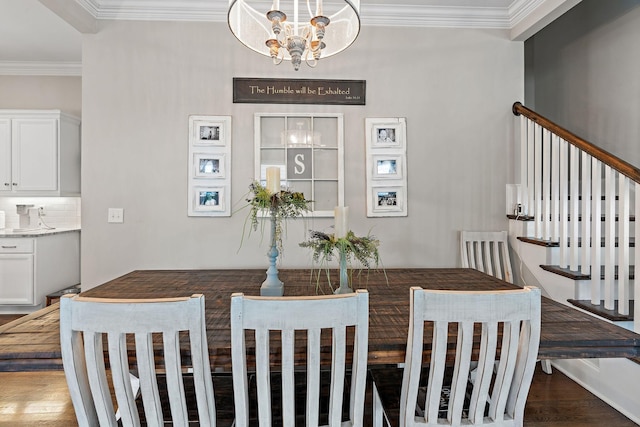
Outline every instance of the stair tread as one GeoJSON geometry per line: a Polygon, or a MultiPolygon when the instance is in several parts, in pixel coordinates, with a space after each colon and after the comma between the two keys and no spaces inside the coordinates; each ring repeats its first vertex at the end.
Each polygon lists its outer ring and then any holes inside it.
{"type": "MultiPolygon", "coordinates": [[[[547,271],[558,274],[565,277],[575,280],[591,280],[591,275],[582,273],[579,266],[577,271],[566,268],[561,267],[558,265],[540,265],[541,268],[547,271]]],[[[629,280],[634,280],[635,276],[635,270],[634,266],[629,266],[629,280]]],[[[614,268],[614,280],[618,280],[618,267],[617,264],[614,268]]],[[[601,280],[604,280],[604,266],[600,266],[601,274],[601,280]]]]}
{"type": "MultiPolygon", "coordinates": [[[[507,218],[509,219],[523,221],[535,221],[535,216],[523,215],[507,214],[507,218]]],[[[630,223],[631,222],[635,222],[635,215],[631,214],[629,218],[630,223]]],[[[601,221],[603,222],[607,219],[605,214],[601,215],[601,221]]],[[[582,221],[582,215],[578,215],[578,221],[582,221]]],[[[571,216],[570,214],[566,216],[568,220],[571,221],[571,216]]],[[[615,221],[617,222],[619,218],[618,214],[615,217],[615,221]]]]}
{"type": "Polygon", "coordinates": [[[600,304],[592,304],[590,300],[583,300],[567,299],[568,302],[591,313],[612,321],[633,321],[634,319],[633,312],[634,314],[634,302],[632,299],[629,303],[629,315],[624,315],[617,312],[618,303],[617,299],[614,303],[614,310],[609,310],[604,308],[604,301],[601,301],[600,304]]]}
{"type": "MultiPolygon", "coordinates": [[[[555,241],[547,240],[536,238],[521,236],[516,239],[524,242],[529,243],[535,244],[540,246],[553,247],[559,247],[559,242],[555,241]]],[[[635,247],[635,237],[629,237],[629,247],[635,247]]],[[[604,236],[601,240],[600,248],[605,246],[605,240],[604,236]]],[[[582,247],[582,238],[578,238],[578,247],[582,247]]],[[[615,241],[615,245],[617,248],[619,239],[616,236],[615,241]]],[[[571,245],[570,238],[569,240],[569,248],[571,245]]]]}

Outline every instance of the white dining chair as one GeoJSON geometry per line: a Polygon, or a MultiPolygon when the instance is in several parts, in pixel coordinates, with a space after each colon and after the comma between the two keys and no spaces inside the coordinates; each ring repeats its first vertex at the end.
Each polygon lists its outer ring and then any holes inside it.
{"type": "Polygon", "coordinates": [[[401,383],[384,377],[397,375],[397,370],[371,370],[374,386],[374,426],[381,426],[384,419],[388,425],[434,427],[464,425],[475,425],[509,427],[522,426],[526,400],[534,372],[540,339],[541,300],[539,289],[530,287],[504,291],[484,291],[472,292],[432,290],[412,287],[410,291],[410,316],[405,361],[401,383]],[[431,322],[434,328],[430,343],[431,353],[429,361],[423,358],[425,322],[431,322]],[[453,345],[455,339],[455,356],[452,369],[446,369],[448,348],[453,345]],[[477,375],[474,383],[468,380],[473,360],[477,363],[477,375]],[[481,330],[480,343],[474,343],[474,328],[481,330]],[[394,414],[390,409],[393,402],[399,402],[394,414]]]}
{"type": "Polygon", "coordinates": [[[246,339],[255,340],[255,374],[258,424],[262,427],[270,426],[274,417],[281,416],[283,426],[301,425],[296,422],[296,409],[306,409],[304,415],[307,426],[361,426],[363,422],[367,361],[368,333],[368,291],[358,290],[351,294],[303,297],[254,297],[236,293],[231,296],[231,324],[233,381],[236,412],[236,426],[243,427],[249,425],[250,409],[248,372],[252,369],[247,363],[246,339]],[[329,384],[321,383],[321,357],[327,342],[326,334],[330,334],[330,352],[331,356],[329,384]],[[326,421],[321,415],[321,388],[329,388],[329,403],[326,421]],[[296,371],[301,369],[306,372],[306,390],[296,391],[296,371]],[[349,407],[347,419],[342,420],[344,397],[346,391],[349,407]],[[304,395],[304,408],[295,408],[296,393],[304,395]],[[281,373],[281,384],[271,384],[272,374],[275,370],[281,373]],[[272,401],[272,394],[277,388],[282,394],[281,402],[272,401]],[[347,362],[349,355],[353,359],[349,376],[347,362]],[[274,414],[272,409],[281,407],[280,414],[274,414]],[[302,367],[297,357],[303,358],[304,362],[302,367]]]}
{"type": "Polygon", "coordinates": [[[151,426],[159,426],[165,423],[158,381],[159,374],[166,374],[166,387],[171,421],[173,426],[186,426],[189,422],[183,374],[192,372],[196,398],[199,426],[216,426],[216,412],[204,317],[205,300],[203,294],[189,297],[160,299],[109,299],[67,296],[60,299],[60,338],[64,370],[79,426],[116,426],[118,412],[123,426],[140,426],[141,422],[131,375],[133,369],[139,381],[145,423],[151,426]],[[188,332],[190,365],[183,366],[180,342],[185,336],[188,332]],[[154,336],[162,336],[162,351],[154,351],[154,336]],[[135,366],[129,366],[130,353],[135,353],[135,366]],[[113,394],[119,409],[114,411],[113,394]],[[156,363],[160,358],[163,362],[157,370],[156,363]],[[133,336],[136,344],[126,341],[133,336]],[[103,347],[103,340],[107,346],[107,354],[103,347]]]}
{"type": "MultiPolygon", "coordinates": [[[[505,231],[461,231],[460,235],[461,253],[461,262],[463,268],[472,268],[493,276],[510,283],[514,283],[510,253],[508,243],[508,233],[505,231]]],[[[543,373],[552,374],[551,360],[546,359],[540,360],[543,373]]]]}
{"type": "Polygon", "coordinates": [[[506,231],[461,231],[460,235],[461,255],[462,268],[472,268],[506,281],[510,283],[514,283],[508,243],[508,235],[506,231]]]}

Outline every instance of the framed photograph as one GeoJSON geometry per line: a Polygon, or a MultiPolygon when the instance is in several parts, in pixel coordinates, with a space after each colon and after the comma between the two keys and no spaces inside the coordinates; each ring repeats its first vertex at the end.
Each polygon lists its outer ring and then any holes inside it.
{"type": "Polygon", "coordinates": [[[368,118],[366,120],[366,124],[368,144],[373,148],[397,148],[401,149],[405,147],[405,123],[404,118],[379,118],[381,119],[368,118]]]}
{"type": "Polygon", "coordinates": [[[225,206],[226,204],[224,190],[222,187],[194,187],[192,202],[193,204],[193,212],[221,212],[225,210],[225,206]]]}
{"type": "Polygon", "coordinates": [[[194,156],[194,165],[193,169],[197,178],[206,178],[219,179],[225,177],[225,155],[223,154],[195,153],[194,156]]]}
{"type": "Polygon", "coordinates": [[[397,179],[402,178],[402,155],[374,155],[372,161],[373,170],[372,175],[373,179],[397,179]]]}
{"type": "Polygon", "coordinates": [[[379,186],[375,186],[371,188],[370,206],[371,216],[406,216],[406,203],[404,187],[399,186],[389,187],[379,186]]]}
{"type": "Polygon", "coordinates": [[[190,132],[190,140],[192,145],[197,146],[226,146],[228,142],[227,140],[230,133],[230,120],[225,116],[190,116],[189,120],[190,132]]]}

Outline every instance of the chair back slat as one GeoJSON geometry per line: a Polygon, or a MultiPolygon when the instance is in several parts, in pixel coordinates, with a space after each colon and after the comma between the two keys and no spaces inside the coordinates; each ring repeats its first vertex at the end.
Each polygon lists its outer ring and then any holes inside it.
{"type": "Polygon", "coordinates": [[[146,414],[155,414],[155,419],[151,422],[159,423],[163,423],[162,412],[162,408],[158,386],[156,379],[156,373],[153,349],[153,339],[151,334],[135,334],[136,344],[136,354],[141,355],[137,360],[137,364],[138,370],[137,374],[140,382],[140,389],[143,401],[143,406],[146,414]]]}
{"type": "Polygon", "coordinates": [[[454,420],[461,420],[463,408],[466,399],[467,379],[469,376],[471,360],[471,356],[473,348],[473,322],[466,321],[458,324],[458,333],[456,347],[456,357],[451,386],[450,405],[449,403],[447,418],[451,423],[454,420]]]}
{"type": "Polygon", "coordinates": [[[410,308],[410,321],[400,405],[400,425],[433,427],[444,425],[481,424],[487,426],[508,426],[522,425],[525,403],[535,367],[540,337],[540,289],[530,287],[506,291],[488,291],[471,292],[426,290],[415,287],[411,289],[410,308]],[[420,376],[423,368],[424,322],[433,322],[433,334],[430,338],[431,348],[427,383],[423,399],[419,397],[420,376]],[[456,354],[451,379],[446,376],[447,351],[450,336],[456,340],[456,354]],[[441,398],[446,399],[443,389],[448,383],[450,388],[446,415],[441,414],[441,398]],[[474,331],[477,327],[481,331],[480,342],[474,342],[474,331]],[[416,407],[421,408],[424,415],[416,416],[416,407]],[[456,335],[449,335],[453,329],[457,330],[456,335]]]}
{"type": "Polygon", "coordinates": [[[295,341],[295,331],[291,327],[281,332],[282,340],[282,397],[283,419],[288,423],[283,425],[295,427],[295,378],[294,363],[295,341]]]}
{"type": "Polygon", "coordinates": [[[204,295],[193,295],[193,297],[146,300],[100,299],[75,296],[62,297],[60,307],[60,336],[64,369],[79,425],[103,425],[116,426],[120,417],[123,425],[137,426],[141,424],[136,402],[137,386],[139,381],[143,402],[145,424],[160,425],[165,422],[161,402],[155,366],[160,355],[154,351],[154,334],[162,337],[162,367],[166,375],[167,393],[171,414],[171,422],[175,425],[185,425],[189,423],[183,379],[183,373],[188,367],[183,366],[180,345],[180,332],[188,332],[199,422],[203,426],[215,426],[215,407],[204,316],[204,295]],[[129,366],[130,353],[135,353],[136,377],[132,373],[133,366],[129,366]],[[115,413],[112,402],[113,393],[118,407],[115,413]],[[135,343],[132,350],[127,340],[130,336],[135,343]],[[105,367],[105,358],[109,363],[109,376],[105,367]],[[107,355],[104,351],[103,340],[107,343],[107,355]]]}
{"type": "Polygon", "coordinates": [[[307,331],[307,394],[307,425],[314,426],[319,424],[319,420],[320,382],[320,372],[321,364],[320,355],[321,333],[321,329],[315,328],[307,331]]]}
{"type": "MultiPolygon", "coordinates": [[[[434,385],[427,389],[425,404],[425,417],[428,422],[437,422],[438,418],[439,405],[441,396],[440,390],[444,381],[444,369],[446,362],[447,346],[448,322],[436,322],[434,326],[434,333],[432,343],[432,352],[430,364],[434,369],[429,370],[429,384],[434,385]]],[[[414,333],[416,341],[411,343],[411,351],[418,356],[415,345],[418,345],[418,335],[414,333]]],[[[411,372],[420,372],[422,364],[413,363],[411,372]]],[[[415,395],[417,395],[417,386],[419,379],[418,374],[413,382],[412,380],[412,387],[416,387],[415,395]]],[[[409,346],[406,351],[409,352],[409,346]]]]}
{"type": "MultiPolygon", "coordinates": [[[[97,419],[101,420],[109,426],[117,426],[115,414],[110,394],[109,386],[107,381],[105,365],[103,357],[103,339],[101,334],[89,332],[84,338],[85,352],[85,357],[87,369],[88,383],[90,387],[90,393],[93,398],[97,419]]],[[[64,349],[62,349],[63,353],[63,362],[64,360],[64,349]]],[[[65,367],[65,375],[67,375],[67,370],[65,367]]],[[[82,375],[78,378],[82,381],[82,375]]],[[[62,321],[62,311],[61,313],[61,323],[62,321]]]]}
{"type": "MultiPolygon", "coordinates": [[[[116,395],[117,401],[126,403],[119,405],[119,412],[123,425],[132,426],[140,426],[140,420],[136,406],[128,404],[135,401],[135,397],[131,385],[126,338],[126,334],[110,332],[107,335],[110,368],[112,376],[113,387],[116,395]]],[[[103,358],[102,354],[97,354],[94,356],[103,358]]]]}
{"type": "Polygon", "coordinates": [[[180,345],[178,332],[163,334],[164,365],[165,369],[170,407],[173,423],[179,425],[188,424],[188,418],[186,404],[186,399],[182,374],[182,369],[180,357],[180,345]]]}
{"type": "MultiPolygon", "coordinates": [[[[263,329],[257,329],[255,333],[256,347],[256,373],[257,394],[263,398],[265,402],[269,402],[269,404],[258,405],[258,416],[260,420],[264,420],[260,424],[268,427],[271,426],[271,386],[270,363],[269,330],[265,328],[263,329]]],[[[235,368],[236,364],[232,360],[234,375],[234,391],[236,388],[235,368]]],[[[247,395],[247,408],[248,406],[248,393],[247,395]]],[[[240,422],[239,417],[236,422],[240,422]]],[[[247,360],[245,355],[244,360],[247,360]]]]}
{"type": "Polygon", "coordinates": [[[231,302],[232,358],[236,416],[236,425],[240,427],[249,425],[249,395],[247,375],[246,330],[254,331],[256,349],[255,356],[255,373],[259,424],[263,426],[270,426],[274,417],[280,415],[284,426],[295,426],[297,413],[295,405],[297,393],[295,377],[299,355],[306,355],[306,410],[304,414],[307,425],[319,425],[325,417],[321,412],[321,345],[323,334],[331,334],[332,357],[330,366],[329,407],[326,415],[327,425],[341,425],[345,382],[347,351],[353,347],[353,359],[349,395],[349,411],[350,425],[361,426],[363,421],[368,337],[368,292],[359,290],[352,294],[309,297],[251,297],[233,293],[231,302]],[[280,354],[280,362],[282,403],[279,415],[272,410],[272,403],[271,364],[276,363],[278,350],[280,354]],[[269,334],[280,330],[280,348],[269,340],[269,334]],[[348,329],[354,331],[352,339],[350,333],[346,333],[348,329]],[[302,344],[306,349],[300,351],[302,344]]]}
{"type": "Polygon", "coordinates": [[[486,322],[482,324],[482,334],[479,357],[476,374],[476,381],[478,384],[473,390],[470,401],[469,418],[472,423],[480,422],[484,416],[485,405],[484,396],[488,395],[491,384],[496,355],[498,322],[486,322]]]}

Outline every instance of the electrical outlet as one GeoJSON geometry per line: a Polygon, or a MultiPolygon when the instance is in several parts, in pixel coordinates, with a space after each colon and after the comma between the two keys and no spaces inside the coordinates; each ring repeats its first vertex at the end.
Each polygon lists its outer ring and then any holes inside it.
{"type": "Polygon", "coordinates": [[[108,223],[121,223],[125,222],[123,220],[124,212],[123,208],[109,208],[108,211],[108,223]]]}

